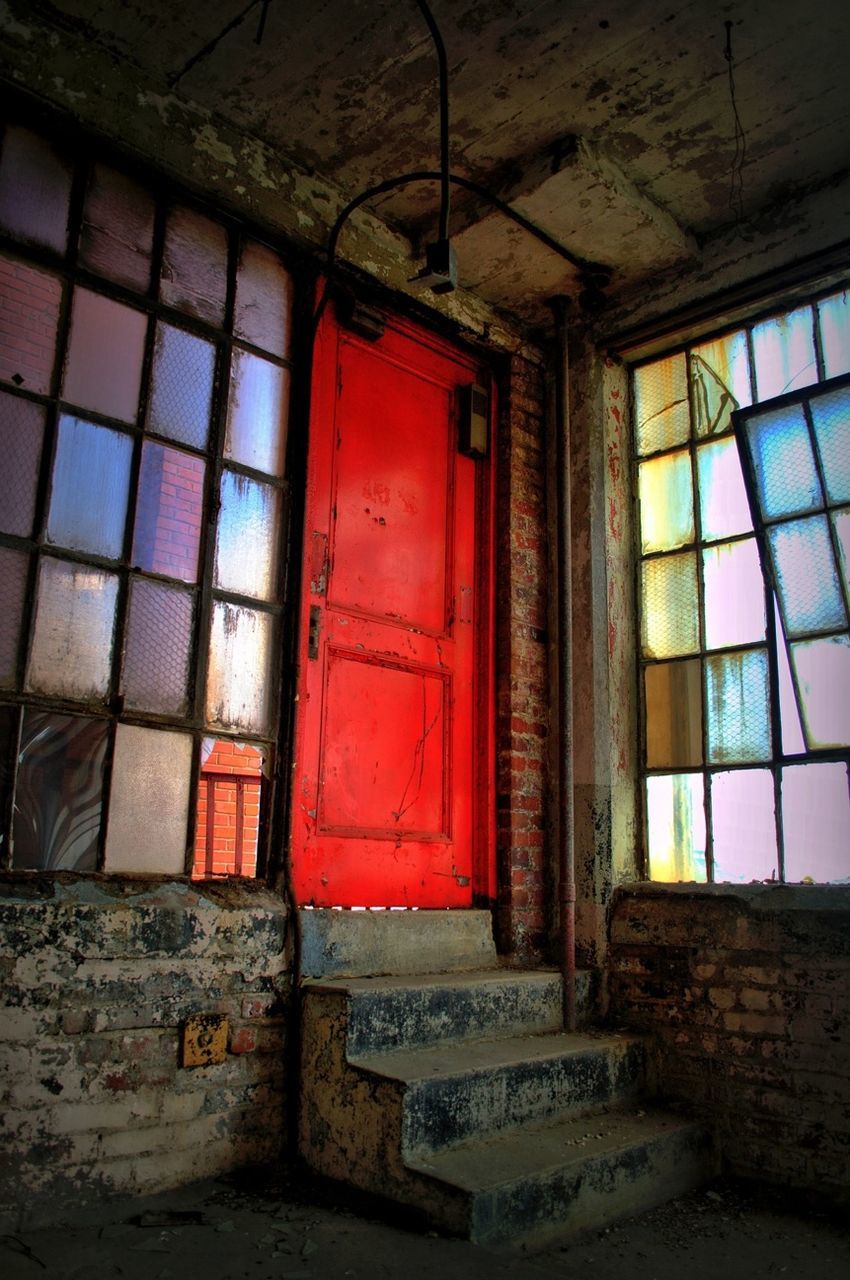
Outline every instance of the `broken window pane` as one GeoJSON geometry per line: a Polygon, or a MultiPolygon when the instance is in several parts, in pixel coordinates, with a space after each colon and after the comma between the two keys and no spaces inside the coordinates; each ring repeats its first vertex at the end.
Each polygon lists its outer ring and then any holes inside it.
{"type": "Polygon", "coordinates": [[[59,424],[47,526],[47,542],[112,558],[120,558],[123,546],[133,442],[128,435],[68,415],[62,415],[59,424]]]}
{"type": "Polygon", "coordinates": [[[198,449],[206,448],[209,431],[215,361],[215,345],[168,324],[160,323],[157,328],[152,379],[152,391],[148,414],[148,429],[198,449]]]}
{"type": "Polygon", "coordinates": [[[788,636],[795,636],[807,632],[820,632],[846,629],[847,621],[835,561],[833,557],[826,516],[819,515],[769,528],[768,536],[780,602],[788,636]]]}
{"type": "Polygon", "coordinates": [[[649,872],[652,881],[670,882],[687,881],[706,882],[705,851],[705,816],[702,774],[675,774],[648,777],[646,781],[649,872]]]}
{"type": "Polygon", "coordinates": [[[118,723],[116,727],[104,869],[109,872],[179,875],[185,871],[192,751],[192,740],[190,735],[118,723]]]}
{"type": "Polygon", "coordinates": [[[95,164],[86,198],[80,237],[80,262],[91,270],[112,280],[142,292],[147,292],[150,281],[155,205],[153,198],[141,187],[125,175],[102,164],[95,164]]]}
{"type": "Polygon", "coordinates": [[[709,650],[764,640],[766,632],[764,581],[755,537],[742,541],[705,548],[702,553],[705,609],[705,644],[709,650]]]}
{"type": "Polygon", "coordinates": [[[105,700],[109,690],[118,579],[116,575],[86,566],[45,557],[41,559],[37,590],[35,624],[26,685],[27,690],[82,700],[105,700]]]}
{"type": "Polygon", "coordinates": [[[710,777],[713,836],[714,882],[744,883],[774,879],[779,876],[776,829],[773,774],[767,769],[750,769],[715,773],[710,777]]]}
{"type": "Polygon", "coordinates": [[[820,455],[829,503],[850,502],[850,386],[827,394],[813,398],[810,402],[817,446],[820,455]]]}
{"type": "Polygon", "coordinates": [[[637,450],[641,456],[685,442],[689,436],[690,421],[686,359],[684,352],[636,369],[634,375],[635,411],[637,450]]]}
{"type": "Polygon", "coordinates": [[[850,843],[846,837],[850,827],[850,797],[847,768],[843,762],[791,766],[782,770],[782,801],[785,855],[785,879],[791,883],[809,879],[816,882],[850,883],[850,843]]]}
{"type": "Polygon", "coordinates": [[[245,351],[234,348],[231,370],[231,379],[224,453],[227,458],[276,477],[282,476],[284,468],[289,396],[289,371],[245,351]]]}
{"type": "Polygon", "coordinates": [[[766,650],[759,649],[709,658],[705,661],[708,756],[710,763],[741,763],[768,760],[771,755],[769,704],[768,663],[766,650]]]}
{"type": "Polygon", "coordinates": [[[654,664],[645,668],[646,741],[647,768],[684,768],[703,764],[701,663],[697,660],[654,664]]]}
{"type": "Polygon", "coordinates": [[[0,225],[15,237],[62,252],[66,246],[69,201],[73,167],[53,148],[48,140],[20,126],[7,125],[0,160],[0,225]]]}
{"type": "Polygon", "coordinates": [[[41,456],[45,415],[44,407],[16,396],[0,392],[0,506],[0,528],[4,532],[28,538],[32,534],[36,492],[41,456]]]}
{"type": "Polygon", "coordinates": [[[183,715],[187,709],[187,687],[194,612],[193,597],[189,591],[137,577],[132,580],[123,669],[122,689],[127,707],[165,714],[183,715]]]}
{"type": "Polygon", "coordinates": [[[193,455],[147,440],[143,447],[139,480],[132,559],[134,566],[189,582],[196,581],[202,517],[205,463],[193,455]]]}
{"type": "Polygon", "coordinates": [[[170,210],[167,223],[161,282],[161,295],[163,302],[217,325],[223,324],[227,287],[227,237],[224,227],[199,213],[183,207],[170,210]]]}
{"type": "Polygon", "coordinates": [[[639,464],[638,472],[642,550],[644,554],[656,551],[676,549],[694,540],[693,488],[690,455],[686,449],[673,454],[661,457],[639,464]]]}
{"type": "Polygon", "coordinates": [[[755,416],[747,422],[746,430],[763,518],[768,521],[782,516],[800,513],[822,504],[822,496],[809,434],[801,404],[793,404],[783,409],[755,416]]]}
{"type": "Polygon", "coordinates": [[[699,627],[696,558],[695,553],[688,552],[647,561],[642,564],[642,649],[645,657],[661,658],[678,656],[696,652],[699,647],[699,627]]]}
{"type": "Polygon", "coordinates": [[[823,300],[818,305],[823,358],[826,378],[831,378],[850,371],[850,299],[846,290],[823,300]]]}
{"type": "Polygon", "coordinates": [[[279,556],[280,524],[280,492],[272,487],[239,474],[225,470],[222,475],[214,583],[224,590],[271,601],[276,596],[279,556]]]}
{"type": "Polygon", "coordinates": [[[819,379],[814,344],[812,307],[804,306],[794,311],[765,321],[754,327],[752,334],[757,394],[757,400],[761,402],[814,383],[819,379]]]}
{"type": "Polygon", "coordinates": [[[259,733],[268,732],[271,723],[275,683],[272,671],[273,657],[276,651],[274,642],[275,626],[273,617],[265,612],[222,601],[215,601],[212,619],[206,705],[207,722],[221,727],[259,733]]]}
{"type": "Polygon", "coordinates": [[[699,446],[697,453],[698,489],[702,539],[711,541],[752,531],[752,523],[738,450],[734,438],[729,437],[699,446]]]}
{"type": "Polygon", "coordinates": [[[809,747],[818,748],[850,746],[850,638],[845,635],[792,643],[790,647],[809,747]]]}
{"type": "Polygon", "coordinates": [[[17,664],[21,625],[29,565],[29,555],[0,545],[0,688],[14,688],[17,684],[17,664]]]}
{"type": "Polygon", "coordinates": [[[192,878],[206,878],[232,874],[248,876],[256,875],[262,787],[262,778],[268,769],[267,752],[252,743],[208,737],[203,740],[197,805],[195,845],[192,878]]]}
{"type": "Polygon", "coordinates": [[[742,330],[694,347],[690,353],[689,362],[692,401],[696,436],[717,434],[729,428],[731,411],[751,403],[749,364],[746,335],[742,330]]]}
{"type": "Polygon", "coordinates": [[[274,251],[257,243],[249,241],[243,247],[237,276],[234,327],[235,334],[249,342],[280,357],[287,356],[290,344],[292,299],[293,288],[291,277],[274,251]]]}
{"type": "Polygon", "coordinates": [[[106,721],[25,709],[20,743],[13,829],[13,864],[14,868],[72,871],[92,871],[96,869],[103,796],[104,769],[108,732],[106,721]]]}
{"type": "Polygon", "coordinates": [[[142,313],[87,289],[77,288],[74,295],[70,337],[62,390],[64,400],[129,423],[136,422],[147,320],[142,313]]]}
{"type": "Polygon", "coordinates": [[[0,254],[0,379],[37,393],[50,392],[56,354],[56,337],[63,286],[57,277],[0,254]]]}

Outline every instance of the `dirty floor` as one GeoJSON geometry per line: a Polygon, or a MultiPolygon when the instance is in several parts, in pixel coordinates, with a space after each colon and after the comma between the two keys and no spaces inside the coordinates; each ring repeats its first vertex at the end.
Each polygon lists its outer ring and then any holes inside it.
{"type": "Polygon", "coordinates": [[[419,1232],[337,1207],[328,1191],[288,1175],[271,1188],[268,1180],[205,1181],[169,1194],[113,1204],[70,1223],[0,1237],[0,1274],[7,1280],[54,1277],[58,1280],[195,1280],[393,1280],[429,1280],[436,1275],[441,1280],[553,1280],[557,1277],[591,1277],[595,1280],[780,1280],[843,1280],[850,1275],[850,1222],[797,1205],[789,1197],[745,1184],[724,1181],[602,1232],[592,1232],[571,1244],[540,1252],[484,1248],[419,1232]]]}

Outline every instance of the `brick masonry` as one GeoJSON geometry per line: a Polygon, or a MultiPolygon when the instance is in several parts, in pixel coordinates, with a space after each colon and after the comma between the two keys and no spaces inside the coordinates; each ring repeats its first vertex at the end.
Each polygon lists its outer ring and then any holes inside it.
{"type": "Polygon", "coordinates": [[[810,1190],[830,1199],[850,1202],[850,933],[848,929],[849,889],[777,885],[734,888],[644,888],[619,891],[614,901],[609,958],[611,1015],[631,1026],[656,1033],[659,1079],[662,1090],[699,1108],[716,1127],[725,1164],[731,1172],[810,1190]]]}

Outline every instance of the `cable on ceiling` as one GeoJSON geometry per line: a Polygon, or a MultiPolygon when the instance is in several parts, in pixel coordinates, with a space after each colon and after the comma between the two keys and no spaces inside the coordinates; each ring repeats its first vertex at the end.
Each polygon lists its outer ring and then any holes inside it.
{"type": "Polygon", "coordinates": [[[730,99],[734,122],[734,137],[735,151],[733,159],[730,180],[729,206],[738,222],[742,221],[744,212],[743,197],[743,172],[746,155],[746,137],[740,116],[737,101],[732,44],[732,34],[733,22],[727,19],[725,23],[726,33],[726,43],[724,55],[728,65],[728,78],[730,99]]]}
{"type": "Polygon", "coordinates": [[[448,241],[449,235],[450,199],[451,184],[448,67],[446,49],[441,33],[426,0],[415,0],[428,27],[435,45],[438,60],[439,80],[440,148],[440,177],[441,189],[439,235],[440,240],[448,241]]]}

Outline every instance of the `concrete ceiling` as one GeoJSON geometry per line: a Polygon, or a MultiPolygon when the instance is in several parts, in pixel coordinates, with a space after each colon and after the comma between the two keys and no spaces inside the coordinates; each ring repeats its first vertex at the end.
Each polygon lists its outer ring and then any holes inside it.
{"type": "MultiPolygon", "coordinates": [[[[843,0],[806,5],[796,0],[623,0],[591,5],[584,0],[431,0],[446,45],[450,76],[451,162],[453,171],[481,183],[579,256],[612,268],[609,294],[625,316],[659,291],[659,277],[689,279],[691,292],[707,291],[730,261],[774,265],[850,239],[850,76],[850,6],[843,0]],[[727,21],[731,22],[734,84],[745,149],[736,198],[734,116],[726,57],[727,21]]],[[[436,56],[430,35],[414,0],[269,0],[261,43],[256,42],[263,3],[258,0],[240,24],[223,34],[249,0],[187,0],[166,7],[161,0],[1,0],[0,9],[89,43],[141,82],[168,89],[339,189],[345,199],[395,174],[439,167],[436,56]]],[[[483,202],[464,193],[454,195],[452,229],[463,285],[494,305],[534,322],[547,295],[578,290],[575,269],[483,202]]],[[[371,207],[417,246],[437,233],[437,184],[424,183],[385,196],[371,207]]]]}

